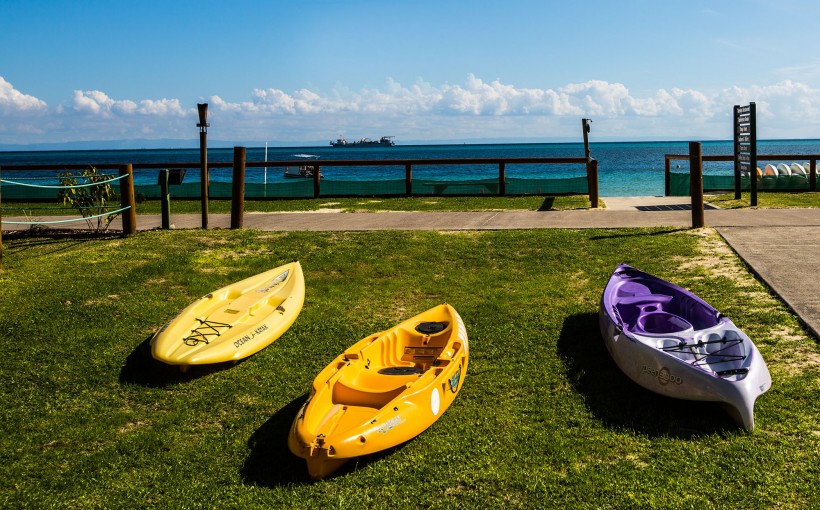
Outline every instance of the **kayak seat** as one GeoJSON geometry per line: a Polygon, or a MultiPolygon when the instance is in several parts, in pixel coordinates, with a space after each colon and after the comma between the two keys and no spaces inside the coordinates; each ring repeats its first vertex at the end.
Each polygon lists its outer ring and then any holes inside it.
{"type": "Polygon", "coordinates": [[[714,309],[688,296],[682,295],[673,303],[674,307],[666,310],[681,317],[693,325],[694,329],[698,330],[710,328],[716,326],[720,321],[720,316],[714,309]]]}
{"type": "Polygon", "coordinates": [[[633,296],[638,296],[652,294],[651,290],[647,286],[636,282],[628,281],[618,285],[616,292],[616,296],[621,298],[633,296]]]}
{"type": "Polygon", "coordinates": [[[653,334],[670,334],[684,332],[693,330],[693,326],[687,321],[679,316],[664,312],[653,312],[640,315],[631,330],[638,333],[653,334]]]}
{"type": "Polygon", "coordinates": [[[349,370],[354,367],[346,367],[346,373],[333,385],[332,400],[334,404],[361,406],[379,409],[387,404],[407,389],[408,385],[418,380],[420,373],[413,371],[403,374],[386,374],[376,370],[366,369],[360,366],[358,370],[349,370]]]}
{"type": "Polygon", "coordinates": [[[618,312],[624,323],[630,329],[634,329],[641,317],[647,314],[664,311],[666,306],[673,300],[672,296],[661,294],[642,294],[618,298],[616,305],[618,312]]]}

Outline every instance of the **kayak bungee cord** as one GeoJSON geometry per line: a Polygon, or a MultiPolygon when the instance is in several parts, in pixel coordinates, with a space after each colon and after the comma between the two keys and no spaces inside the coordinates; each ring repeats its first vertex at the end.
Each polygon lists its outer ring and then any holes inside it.
{"type": "Polygon", "coordinates": [[[187,346],[195,346],[201,342],[209,344],[211,337],[218,337],[225,331],[233,326],[220,322],[196,319],[201,324],[196,329],[192,330],[190,335],[182,340],[187,346]],[[225,328],[221,331],[216,328],[225,328]]]}

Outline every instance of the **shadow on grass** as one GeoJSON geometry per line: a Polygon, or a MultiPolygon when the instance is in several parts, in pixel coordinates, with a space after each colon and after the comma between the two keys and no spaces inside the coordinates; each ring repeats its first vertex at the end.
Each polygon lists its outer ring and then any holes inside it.
{"type": "Polygon", "coordinates": [[[3,239],[28,240],[32,245],[51,244],[66,240],[109,240],[123,237],[122,233],[118,231],[110,230],[98,232],[90,229],[56,229],[35,225],[30,228],[22,230],[12,230],[3,232],[3,239]]]}
{"type": "Polygon", "coordinates": [[[257,431],[253,433],[248,442],[250,453],[241,470],[241,474],[245,483],[266,487],[270,487],[286,484],[303,484],[311,481],[308,474],[305,461],[291,453],[288,447],[288,436],[291,425],[299,410],[307,398],[307,394],[303,394],[292,401],[269,418],[257,431]]]}
{"type": "Polygon", "coordinates": [[[14,241],[4,248],[10,253],[19,253],[43,246],[48,246],[52,248],[48,252],[33,256],[51,255],[81,246],[84,242],[107,240],[123,237],[120,233],[95,233],[90,231],[70,230],[59,230],[40,228],[34,228],[28,230],[3,232],[3,241],[14,241]]]}
{"type": "Polygon", "coordinates": [[[544,200],[541,205],[538,209],[538,211],[548,211],[553,210],[554,203],[555,201],[555,197],[549,197],[549,196],[544,198],[544,200]]]}
{"type": "Polygon", "coordinates": [[[597,313],[589,313],[571,316],[565,320],[558,343],[558,349],[566,367],[569,381],[574,388],[584,397],[587,407],[593,415],[609,427],[630,429],[651,436],[689,438],[717,433],[728,434],[742,430],[717,403],[674,399],[656,394],[639,386],[622,373],[609,355],[599,330],[597,313]]]}
{"type": "Polygon", "coordinates": [[[121,370],[119,380],[121,384],[137,384],[150,387],[161,387],[193,380],[217,372],[231,368],[242,361],[190,366],[183,372],[179,366],[169,365],[154,359],[151,353],[150,340],[153,334],[138,345],[127,358],[125,363],[121,370]]]}
{"type": "Polygon", "coordinates": [[[617,230],[606,234],[590,237],[590,240],[600,240],[635,237],[652,236],[664,235],[691,230],[687,228],[674,228],[672,229],[667,229],[649,232],[638,232],[622,233],[617,230]]]}
{"type": "MultiPolygon", "coordinates": [[[[317,483],[310,478],[305,460],[293,454],[288,448],[288,438],[291,426],[301,407],[307,398],[307,394],[303,394],[278,411],[253,434],[248,442],[250,453],[241,470],[244,483],[264,487],[273,487],[283,485],[317,483]]],[[[328,476],[325,480],[347,475],[401,449],[407,443],[403,443],[394,447],[373,454],[351,459],[335,472],[328,476]]]]}

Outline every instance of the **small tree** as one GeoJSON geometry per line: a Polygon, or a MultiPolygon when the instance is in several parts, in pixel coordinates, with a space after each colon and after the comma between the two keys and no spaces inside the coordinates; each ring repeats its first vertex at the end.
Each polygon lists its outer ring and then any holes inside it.
{"type": "Polygon", "coordinates": [[[110,180],[110,176],[98,173],[95,167],[91,166],[78,175],[68,172],[59,175],[60,186],[75,186],[85,184],[96,184],[92,186],[80,187],[68,187],[60,190],[58,196],[65,205],[78,209],[82,216],[86,221],[90,229],[98,233],[106,231],[113,220],[117,217],[120,213],[104,214],[112,208],[108,203],[116,203],[119,197],[110,182],[104,182],[110,180]]]}

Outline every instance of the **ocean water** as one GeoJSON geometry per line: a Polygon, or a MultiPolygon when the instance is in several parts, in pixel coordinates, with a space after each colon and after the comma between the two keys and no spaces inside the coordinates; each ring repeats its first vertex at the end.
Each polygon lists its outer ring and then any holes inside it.
{"type": "MultiPolygon", "coordinates": [[[[267,149],[267,160],[303,162],[299,155],[317,156],[320,164],[324,160],[374,160],[541,157],[583,157],[582,143],[516,144],[410,145],[405,146],[361,148],[305,147],[272,147],[267,149]]],[[[591,142],[591,154],[599,163],[599,188],[601,196],[638,196],[664,195],[664,154],[688,154],[688,142],[623,142],[597,143],[591,142]]],[[[53,164],[57,170],[61,164],[143,163],[190,163],[199,161],[199,149],[195,146],[189,149],[77,151],[22,151],[0,152],[0,170],[4,165],[53,164]]],[[[452,166],[420,165],[413,167],[413,179],[464,180],[498,178],[497,165],[466,165],[452,166]]],[[[322,167],[324,179],[366,181],[404,178],[404,166],[379,167],[322,167]]],[[[506,165],[507,178],[551,178],[584,176],[584,165],[506,165]]],[[[758,154],[820,154],[820,140],[758,141],[758,154]]],[[[247,183],[272,183],[285,181],[282,168],[248,168],[247,183]]],[[[732,141],[703,142],[703,155],[728,155],[732,153],[732,141]]],[[[232,162],[233,148],[209,148],[208,162],[232,162]]],[[[731,175],[732,162],[705,162],[704,172],[731,175]]],[[[135,176],[136,184],[156,184],[156,170],[137,170],[135,176]]],[[[231,169],[210,169],[211,181],[230,182],[231,169]]],[[[265,161],[265,147],[248,147],[247,161],[265,161]]],[[[186,182],[197,182],[199,171],[192,169],[186,173],[186,182]]],[[[17,172],[3,171],[3,178],[28,177],[17,172]]],[[[680,171],[687,171],[688,163],[680,160],[680,171]]]]}

